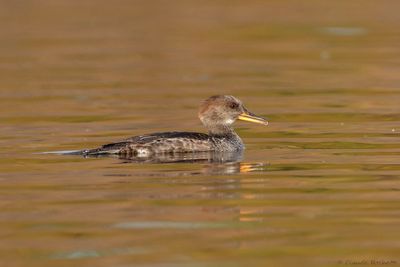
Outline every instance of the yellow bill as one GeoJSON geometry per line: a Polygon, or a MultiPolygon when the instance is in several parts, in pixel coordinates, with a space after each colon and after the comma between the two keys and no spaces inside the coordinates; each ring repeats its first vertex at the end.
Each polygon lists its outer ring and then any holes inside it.
{"type": "Polygon", "coordinates": [[[238,117],[239,120],[251,122],[266,125],[268,125],[268,121],[265,119],[261,117],[256,115],[249,112],[242,112],[238,117]]]}

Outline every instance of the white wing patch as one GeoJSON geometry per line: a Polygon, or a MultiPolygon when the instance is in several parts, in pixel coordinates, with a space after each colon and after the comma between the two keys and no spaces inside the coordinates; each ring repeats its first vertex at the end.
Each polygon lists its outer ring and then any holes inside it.
{"type": "Polygon", "coordinates": [[[149,149],[145,148],[137,148],[136,151],[137,157],[149,157],[151,154],[149,149]]]}

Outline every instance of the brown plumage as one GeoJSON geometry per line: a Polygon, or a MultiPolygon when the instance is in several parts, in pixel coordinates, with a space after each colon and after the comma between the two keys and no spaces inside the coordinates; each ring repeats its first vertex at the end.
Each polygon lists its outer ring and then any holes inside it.
{"type": "Polygon", "coordinates": [[[200,106],[198,115],[204,126],[208,129],[209,133],[181,132],[164,132],[132,137],[120,142],[108,144],[95,149],[81,151],[81,154],[86,155],[116,154],[125,155],[130,155],[140,157],[148,157],[155,154],[172,153],[202,152],[207,151],[217,151],[221,152],[228,151],[239,151],[244,149],[244,145],[241,139],[233,130],[232,125],[237,119],[267,125],[268,123],[265,119],[251,113],[244,107],[240,100],[232,96],[226,95],[213,96],[205,100],[200,106]]]}

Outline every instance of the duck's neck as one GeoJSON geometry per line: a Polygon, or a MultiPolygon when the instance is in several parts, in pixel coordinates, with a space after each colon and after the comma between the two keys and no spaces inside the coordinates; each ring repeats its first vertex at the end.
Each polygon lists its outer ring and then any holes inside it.
{"type": "Polygon", "coordinates": [[[210,136],[213,143],[217,149],[215,150],[222,151],[236,151],[244,149],[244,145],[241,139],[233,129],[232,127],[226,126],[224,127],[213,127],[211,130],[209,127],[209,136],[210,136]]]}
{"type": "Polygon", "coordinates": [[[209,131],[209,135],[212,136],[227,136],[236,135],[236,134],[231,126],[223,125],[214,125],[213,127],[209,127],[208,129],[209,131]]]}

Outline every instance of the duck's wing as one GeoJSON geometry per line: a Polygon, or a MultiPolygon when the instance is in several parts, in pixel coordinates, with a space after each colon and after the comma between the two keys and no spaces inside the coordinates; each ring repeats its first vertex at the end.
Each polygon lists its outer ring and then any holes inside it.
{"type": "Polygon", "coordinates": [[[191,132],[158,132],[156,133],[149,134],[138,136],[134,136],[123,141],[127,142],[141,144],[145,144],[149,143],[158,139],[162,139],[183,138],[188,138],[196,140],[207,140],[209,137],[209,135],[203,133],[191,132]]]}
{"type": "Polygon", "coordinates": [[[82,154],[86,155],[117,154],[124,153],[137,147],[146,147],[151,149],[151,145],[157,142],[157,144],[170,140],[174,140],[181,139],[182,141],[187,140],[194,140],[198,142],[205,142],[209,139],[209,135],[203,133],[189,132],[158,132],[160,133],[155,133],[132,137],[122,141],[114,143],[106,144],[98,148],[89,150],[84,150],[82,154]]]}

